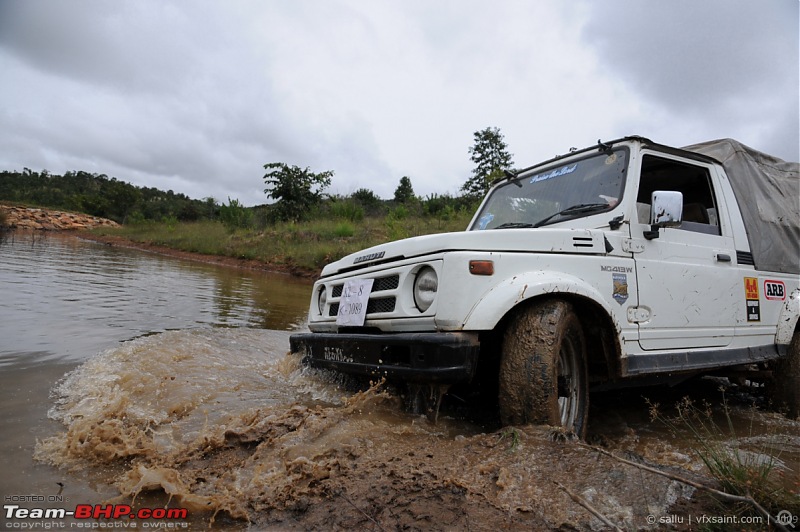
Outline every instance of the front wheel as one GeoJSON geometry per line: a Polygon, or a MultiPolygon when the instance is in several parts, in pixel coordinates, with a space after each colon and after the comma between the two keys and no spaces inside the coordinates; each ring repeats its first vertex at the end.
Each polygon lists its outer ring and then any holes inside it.
{"type": "Polygon", "coordinates": [[[525,424],[545,424],[560,426],[581,438],[585,437],[588,412],[588,381],[586,367],[586,349],[582,326],[570,303],[559,300],[548,300],[535,303],[519,311],[511,320],[504,332],[499,377],[499,404],[501,421],[506,425],[525,424]]]}

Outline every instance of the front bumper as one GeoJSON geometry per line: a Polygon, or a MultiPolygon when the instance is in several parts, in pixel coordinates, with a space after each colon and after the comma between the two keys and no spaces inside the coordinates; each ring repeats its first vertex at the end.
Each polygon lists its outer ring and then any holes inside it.
{"type": "Polygon", "coordinates": [[[454,332],[446,333],[351,334],[312,333],[290,335],[290,351],[302,354],[304,363],[313,367],[332,369],[343,373],[354,374],[417,382],[454,384],[460,382],[469,382],[474,375],[480,348],[477,333],[454,332]]]}

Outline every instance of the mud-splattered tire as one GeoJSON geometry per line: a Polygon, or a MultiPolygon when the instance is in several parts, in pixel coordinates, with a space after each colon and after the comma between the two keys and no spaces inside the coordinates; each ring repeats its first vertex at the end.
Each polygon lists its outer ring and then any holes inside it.
{"type": "Polygon", "coordinates": [[[585,437],[588,411],[588,381],[586,369],[586,347],[581,323],[569,303],[559,300],[545,300],[520,310],[511,320],[504,332],[499,377],[499,405],[501,421],[506,425],[533,424],[545,424],[562,427],[566,430],[573,432],[581,438],[585,437]]]}
{"type": "Polygon", "coordinates": [[[786,409],[789,417],[794,419],[800,417],[800,331],[795,331],[793,338],[786,355],[774,363],[771,387],[771,400],[776,407],[781,410],[786,409]]]}

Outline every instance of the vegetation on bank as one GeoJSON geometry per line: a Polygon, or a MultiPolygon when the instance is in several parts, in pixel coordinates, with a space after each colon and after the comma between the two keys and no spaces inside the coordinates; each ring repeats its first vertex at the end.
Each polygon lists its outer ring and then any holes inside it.
{"type": "Polygon", "coordinates": [[[133,242],[163,246],[183,251],[261,261],[270,266],[299,273],[317,274],[325,264],[359,250],[385,242],[419,235],[464,230],[472,217],[472,210],[467,208],[449,208],[433,214],[423,212],[426,204],[421,202],[397,206],[382,212],[367,214],[356,204],[341,201],[324,203],[318,214],[303,221],[264,222],[261,214],[242,207],[232,210],[228,223],[218,220],[206,220],[191,222],[172,220],[127,224],[117,229],[105,228],[94,230],[93,234],[122,237],[133,242]],[[240,225],[242,218],[251,219],[249,223],[240,225]]]}
{"type": "MultiPolygon", "coordinates": [[[[393,200],[382,200],[369,190],[361,188],[349,196],[325,196],[295,212],[280,201],[270,205],[246,207],[236,200],[215,207],[215,216],[181,218],[170,214],[149,219],[137,211],[127,216],[121,228],[104,227],[93,230],[93,234],[123,238],[135,243],[157,245],[188,252],[261,261],[267,266],[304,274],[316,274],[327,263],[359,250],[389,241],[427,234],[465,230],[478,204],[472,198],[433,195],[423,198],[415,197],[409,178],[403,177],[393,200]]],[[[54,206],[29,204],[50,209],[54,206]]],[[[5,225],[5,219],[0,218],[0,227],[5,225]]],[[[5,213],[0,208],[0,217],[5,213]]]]}
{"type": "Polygon", "coordinates": [[[714,491],[721,507],[725,511],[739,516],[759,514],[775,523],[775,516],[784,511],[796,515],[800,510],[800,499],[796,490],[799,485],[789,486],[784,477],[787,470],[780,458],[780,440],[778,435],[770,432],[757,438],[751,433],[744,437],[736,432],[724,391],[721,386],[722,400],[721,414],[712,410],[712,405],[705,401],[700,406],[687,397],[674,406],[674,415],[663,414],[658,405],[648,401],[651,419],[665,425],[673,435],[686,435],[693,441],[693,451],[702,461],[711,475],[717,482],[721,491],[714,491]],[[745,442],[750,442],[751,449],[745,449],[745,442]]]}
{"type": "Polygon", "coordinates": [[[44,170],[0,171],[0,201],[82,213],[113,220],[124,225],[121,229],[95,230],[100,235],[123,237],[135,242],[164,246],[183,251],[256,260],[278,267],[305,272],[317,272],[327,263],[350,253],[388,241],[426,234],[464,230],[477,206],[493,180],[511,170],[511,156],[498,128],[488,128],[474,133],[475,144],[468,150],[476,166],[458,196],[432,194],[424,198],[415,195],[409,176],[401,177],[392,200],[383,200],[368,189],[362,188],[347,196],[325,194],[334,174],[333,170],[314,172],[310,169],[275,161],[264,165],[265,194],[273,203],[246,208],[236,198],[220,205],[213,197],[195,201],[182,194],[129,184],[112,177],[79,171],[56,175],[44,170]]]}

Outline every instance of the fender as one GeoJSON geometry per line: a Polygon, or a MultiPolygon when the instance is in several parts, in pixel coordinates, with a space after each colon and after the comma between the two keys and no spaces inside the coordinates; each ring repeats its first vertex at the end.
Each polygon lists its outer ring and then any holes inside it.
{"type": "Polygon", "coordinates": [[[581,296],[591,300],[603,308],[607,315],[614,321],[611,308],[603,296],[592,286],[582,279],[562,272],[548,271],[537,271],[524,273],[505,280],[492,288],[485,296],[478,301],[465,318],[462,330],[492,330],[506,314],[519,304],[535,297],[550,294],[565,294],[581,296]]]}
{"type": "Polygon", "coordinates": [[[800,315],[800,289],[795,289],[785,303],[780,313],[778,321],[775,339],[775,344],[790,344],[792,340],[800,315]]]}

